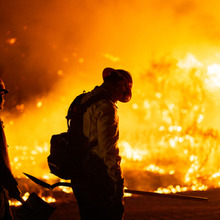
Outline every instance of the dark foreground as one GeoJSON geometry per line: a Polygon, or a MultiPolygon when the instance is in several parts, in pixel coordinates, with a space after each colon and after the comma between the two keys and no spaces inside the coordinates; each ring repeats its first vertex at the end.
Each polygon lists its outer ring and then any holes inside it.
{"type": "MultiPolygon", "coordinates": [[[[183,193],[186,195],[202,197],[208,197],[208,202],[201,201],[195,201],[185,200],[166,198],[161,198],[149,196],[137,196],[125,197],[125,220],[140,220],[169,219],[176,219],[211,220],[220,219],[220,189],[215,189],[202,192],[191,192],[183,193]]],[[[56,208],[50,219],[53,220],[80,220],[79,216],[78,207],[75,199],[73,195],[54,191],[49,194],[56,198],[56,203],[52,203],[51,205],[56,208]]],[[[13,213],[15,214],[18,208],[16,207],[12,207],[13,213]]]]}

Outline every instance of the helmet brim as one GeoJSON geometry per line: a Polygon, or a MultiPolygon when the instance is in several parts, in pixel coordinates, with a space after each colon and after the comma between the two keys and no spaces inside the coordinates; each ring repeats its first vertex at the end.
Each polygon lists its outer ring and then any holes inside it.
{"type": "Polygon", "coordinates": [[[104,69],[102,74],[103,80],[108,76],[112,74],[111,73],[115,72],[116,73],[121,77],[125,79],[124,80],[128,83],[129,83],[133,84],[131,74],[127,71],[120,69],[115,69],[108,67],[104,69]]]}

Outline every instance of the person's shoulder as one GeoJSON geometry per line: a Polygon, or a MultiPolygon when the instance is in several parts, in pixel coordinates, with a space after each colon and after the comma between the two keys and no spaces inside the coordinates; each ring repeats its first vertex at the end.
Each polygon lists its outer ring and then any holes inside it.
{"type": "Polygon", "coordinates": [[[93,90],[89,92],[83,97],[82,102],[85,102],[90,99],[93,99],[95,104],[97,104],[97,103],[102,105],[103,106],[115,106],[114,102],[111,99],[109,94],[106,90],[99,86],[96,86],[93,90]]]}
{"type": "Polygon", "coordinates": [[[117,110],[116,106],[111,100],[107,99],[104,99],[100,100],[100,101],[96,103],[96,108],[97,106],[96,110],[99,116],[102,115],[116,115],[117,110]]]}
{"type": "Polygon", "coordinates": [[[95,110],[96,113],[104,112],[102,113],[112,113],[112,114],[116,112],[117,110],[117,108],[115,104],[110,98],[109,94],[101,87],[97,86],[91,91],[86,94],[82,99],[82,103],[84,103],[91,99],[93,100],[91,107],[93,110],[93,114],[95,110]]]}

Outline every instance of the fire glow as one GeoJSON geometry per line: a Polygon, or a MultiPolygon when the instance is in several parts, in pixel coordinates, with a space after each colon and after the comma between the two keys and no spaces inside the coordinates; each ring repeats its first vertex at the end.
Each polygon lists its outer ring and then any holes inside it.
{"type": "MultiPolygon", "coordinates": [[[[220,64],[211,64],[206,66],[199,61],[191,53],[187,57],[176,62],[161,62],[153,63],[149,70],[141,75],[141,80],[149,83],[140,88],[135,87],[133,92],[134,96],[130,104],[126,106],[119,105],[120,123],[121,135],[119,145],[122,158],[122,164],[125,180],[125,186],[129,188],[134,188],[162,193],[172,193],[190,191],[205,190],[216,187],[220,187],[220,168],[218,164],[218,157],[220,149],[219,134],[217,129],[205,127],[203,123],[207,116],[207,97],[215,92],[220,90],[220,64]],[[131,116],[128,127],[127,115],[131,116]],[[154,179],[158,179],[157,184],[154,184],[154,179]]],[[[49,143],[50,135],[47,134],[44,143],[40,145],[37,143],[31,145],[10,147],[10,152],[11,164],[16,177],[21,178],[21,172],[26,172],[47,180],[56,179],[50,174],[46,163],[46,159],[49,153],[49,143]]],[[[6,123],[6,128],[7,132],[13,131],[13,126],[17,123],[16,120],[6,123]]],[[[41,100],[37,100],[36,108],[40,110],[46,108],[46,104],[41,100]]],[[[46,111],[43,117],[43,122],[48,123],[47,116],[50,112],[46,111]]],[[[73,192],[63,187],[62,190],[68,193],[73,192]]],[[[34,123],[37,119],[31,114],[31,119],[34,123]]],[[[21,111],[26,113],[24,104],[21,111]]],[[[54,113],[56,117],[64,117],[60,115],[54,113]]],[[[42,125],[42,132],[48,133],[44,130],[42,125]]],[[[62,102],[66,100],[62,96],[62,102]]]]}
{"type": "MultiPolygon", "coordinates": [[[[42,199],[43,200],[48,203],[52,203],[56,202],[56,199],[50,196],[46,197],[41,197],[42,199]]],[[[9,200],[9,205],[12,206],[20,206],[21,204],[22,203],[16,200],[11,201],[13,200],[9,200]]],[[[27,192],[22,196],[22,197],[25,202],[28,198],[30,194],[27,192]]]]}

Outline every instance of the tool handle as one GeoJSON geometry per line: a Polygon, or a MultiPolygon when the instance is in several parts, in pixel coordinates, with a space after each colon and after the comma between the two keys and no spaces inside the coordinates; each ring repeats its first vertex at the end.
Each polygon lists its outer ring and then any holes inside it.
{"type": "Polygon", "coordinates": [[[71,183],[65,182],[59,182],[57,183],[56,183],[52,185],[51,184],[51,189],[53,189],[58,186],[60,186],[71,187],[71,183]]]}
{"type": "Polygon", "coordinates": [[[150,196],[154,196],[168,198],[187,200],[191,200],[204,201],[208,201],[208,198],[204,197],[199,197],[183,195],[175,194],[166,194],[153,192],[141,191],[136,190],[124,189],[124,192],[129,193],[141,195],[150,196]]]}

